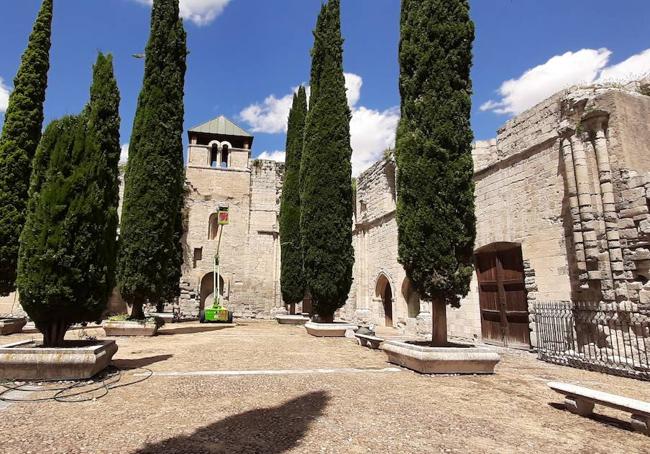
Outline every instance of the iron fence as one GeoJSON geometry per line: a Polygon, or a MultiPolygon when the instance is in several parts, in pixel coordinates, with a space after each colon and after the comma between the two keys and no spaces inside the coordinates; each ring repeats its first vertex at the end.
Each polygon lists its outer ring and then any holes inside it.
{"type": "Polygon", "coordinates": [[[534,304],[534,314],[537,333],[539,359],[558,364],[646,380],[650,380],[650,310],[644,310],[631,303],[592,303],[546,302],[534,304]]]}

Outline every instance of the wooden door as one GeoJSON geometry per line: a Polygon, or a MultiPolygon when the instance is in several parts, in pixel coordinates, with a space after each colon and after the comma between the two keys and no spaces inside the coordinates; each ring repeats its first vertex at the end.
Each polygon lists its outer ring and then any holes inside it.
{"type": "Polygon", "coordinates": [[[480,296],[480,303],[482,330],[482,335],[485,342],[511,347],[528,349],[530,345],[530,340],[528,308],[521,246],[512,245],[495,250],[479,253],[476,257],[480,296]]]}

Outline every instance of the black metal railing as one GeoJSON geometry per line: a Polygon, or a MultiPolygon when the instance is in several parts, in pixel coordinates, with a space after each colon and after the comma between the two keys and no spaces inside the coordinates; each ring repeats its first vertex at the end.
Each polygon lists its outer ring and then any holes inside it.
{"type": "Polygon", "coordinates": [[[537,334],[539,359],[558,364],[646,380],[650,380],[650,310],[644,310],[631,303],[593,303],[545,302],[534,304],[534,314],[537,334]]]}

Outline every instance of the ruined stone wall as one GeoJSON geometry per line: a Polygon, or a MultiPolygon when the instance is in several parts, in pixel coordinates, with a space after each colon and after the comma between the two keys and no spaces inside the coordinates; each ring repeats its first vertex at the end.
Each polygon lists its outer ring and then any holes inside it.
{"type": "MultiPolygon", "coordinates": [[[[187,223],[184,244],[185,262],[183,267],[182,292],[179,309],[183,317],[196,317],[205,304],[201,299],[201,281],[212,273],[214,256],[217,248],[217,239],[209,239],[209,225],[210,217],[221,203],[228,205],[230,213],[230,224],[224,227],[220,252],[221,275],[224,281],[223,295],[225,304],[238,316],[255,317],[269,317],[276,305],[280,305],[279,294],[279,241],[277,229],[277,217],[279,213],[279,197],[281,190],[283,166],[272,161],[257,161],[248,169],[212,169],[203,167],[187,166],[187,223]],[[202,260],[194,260],[196,249],[201,249],[202,260]]],[[[212,304],[210,296],[207,305],[212,304]]]]}

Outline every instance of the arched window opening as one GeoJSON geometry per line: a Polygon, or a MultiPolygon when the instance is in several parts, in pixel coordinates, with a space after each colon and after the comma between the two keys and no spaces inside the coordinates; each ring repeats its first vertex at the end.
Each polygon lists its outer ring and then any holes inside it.
{"type": "Polygon", "coordinates": [[[376,294],[377,298],[381,299],[382,304],[385,318],[385,327],[393,327],[393,295],[391,286],[389,281],[387,277],[382,273],[377,280],[376,289],[376,294]]]}
{"type": "Polygon", "coordinates": [[[209,220],[209,224],[208,239],[211,240],[215,240],[217,237],[218,232],[219,228],[218,217],[218,213],[214,213],[210,216],[209,220]]]}
{"type": "Polygon", "coordinates": [[[420,305],[420,298],[418,294],[413,287],[411,280],[408,277],[404,279],[402,286],[402,294],[407,303],[408,315],[409,318],[416,318],[420,313],[421,308],[420,305]]]}
{"type": "MultiPolygon", "coordinates": [[[[207,307],[211,307],[214,302],[214,273],[211,272],[207,274],[202,278],[200,286],[200,310],[203,311],[207,307]]],[[[225,287],[225,283],[223,277],[219,275],[219,293],[222,298],[226,294],[225,287]]]]}
{"type": "Polygon", "coordinates": [[[220,167],[223,168],[228,168],[229,154],[229,147],[225,144],[222,149],[221,156],[221,160],[220,167]]]}
{"type": "Polygon", "coordinates": [[[210,148],[210,165],[213,169],[218,167],[219,155],[219,151],[218,144],[213,144],[210,148]]]}

